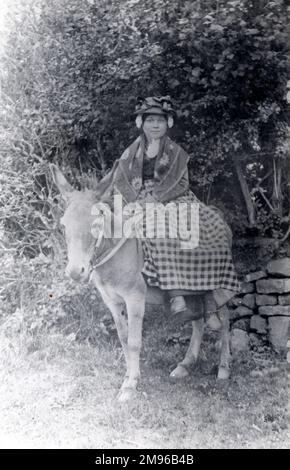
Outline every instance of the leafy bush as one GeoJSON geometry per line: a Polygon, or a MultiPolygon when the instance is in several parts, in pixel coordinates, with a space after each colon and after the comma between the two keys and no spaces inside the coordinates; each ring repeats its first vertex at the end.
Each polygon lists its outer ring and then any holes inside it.
{"type": "Polygon", "coordinates": [[[7,338],[13,338],[22,335],[25,339],[25,344],[32,346],[43,335],[47,332],[60,332],[66,336],[72,336],[80,340],[96,341],[100,335],[103,336],[114,330],[113,322],[96,289],[90,285],[77,284],[64,277],[65,260],[63,258],[54,261],[42,255],[29,259],[22,257],[16,257],[11,254],[1,255],[2,272],[0,277],[1,281],[0,296],[0,314],[1,330],[7,338]]]}
{"type": "Polygon", "coordinates": [[[5,166],[1,204],[7,209],[2,216],[6,229],[34,253],[42,250],[50,228],[52,199],[48,200],[47,161],[54,161],[64,168],[74,183],[88,170],[100,177],[136,135],[131,119],[136,94],[171,94],[177,103],[178,119],[173,135],[190,153],[190,173],[192,189],[205,201],[226,208],[229,220],[245,220],[236,231],[244,233],[250,227],[263,234],[267,231],[274,214],[278,214],[281,224],[272,234],[284,233],[288,223],[283,217],[289,212],[289,194],[287,183],[289,176],[289,123],[286,96],[289,65],[287,44],[289,8],[286,0],[273,1],[196,1],[133,0],[114,1],[96,0],[66,0],[62,1],[19,0],[17,14],[10,18],[10,34],[2,60],[3,100],[1,109],[5,166]],[[16,197],[15,204],[10,200],[11,188],[16,197]],[[259,215],[261,205],[264,216],[259,215]]]}

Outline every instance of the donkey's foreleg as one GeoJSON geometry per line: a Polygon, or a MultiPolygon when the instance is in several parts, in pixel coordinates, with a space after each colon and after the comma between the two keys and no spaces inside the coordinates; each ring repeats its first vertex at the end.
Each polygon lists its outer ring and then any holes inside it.
{"type": "Polygon", "coordinates": [[[128,367],[126,377],[121,389],[119,396],[119,401],[126,401],[130,399],[135,392],[140,374],[140,368],[139,364],[142,341],[142,332],[143,320],[145,309],[145,290],[129,296],[131,298],[126,299],[126,303],[128,318],[128,331],[127,354],[128,367]]]}
{"type": "Polygon", "coordinates": [[[220,363],[218,369],[218,373],[217,378],[223,380],[228,379],[230,374],[230,348],[229,344],[230,334],[230,324],[229,319],[230,315],[228,307],[225,304],[218,312],[218,316],[222,324],[221,335],[221,344],[220,363]]]}
{"type": "Polygon", "coordinates": [[[128,375],[128,347],[127,343],[128,339],[128,324],[125,312],[125,308],[124,304],[120,303],[114,303],[108,300],[106,303],[112,314],[116,327],[119,339],[122,346],[123,351],[126,363],[127,371],[128,375]]]}
{"type": "Polygon", "coordinates": [[[203,335],[204,327],[204,319],[200,319],[192,322],[192,334],[190,342],[188,349],[184,358],[172,372],[171,371],[170,377],[174,379],[180,379],[186,377],[189,373],[189,369],[197,360],[203,335]]]}

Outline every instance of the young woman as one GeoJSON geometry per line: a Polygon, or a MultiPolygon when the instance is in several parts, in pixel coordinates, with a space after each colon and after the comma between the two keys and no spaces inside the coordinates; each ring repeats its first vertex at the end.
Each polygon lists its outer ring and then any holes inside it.
{"type": "Polygon", "coordinates": [[[150,97],[138,100],[136,108],[136,124],[141,134],[124,152],[114,165],[110,173],[104,177],[99,186],[100,193],[108,195],[114,191],[122,195],[125,203],[140,201],[166,204],[172,202],[181,208],[180,204],[198,204],[199,226],[199,245],[191,249],[184,249],[181,238],[145,238],[142,242],[145,255],[143,273],[149,285],[158,287],[166,292],[170,298],[172,314],[184,319],[196,319],[217,310],[239,291],[239,282],[232,262],[231,247],[231,231],[217,210],[201,203],[189,189],[188,170],[187,166],[189,158],[188,154],[168,136],[168,130],[173,126],[175,113],[170,97],[150,97]],[[194,295],[195,312],[187,310],[185,295],[194,295]]]}

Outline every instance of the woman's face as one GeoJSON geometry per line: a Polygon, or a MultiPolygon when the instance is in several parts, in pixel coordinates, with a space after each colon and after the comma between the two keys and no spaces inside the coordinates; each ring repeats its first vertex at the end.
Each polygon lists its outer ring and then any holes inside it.
{"type": "Polygon", "coordinates": [[[163,115],[155,115],[154,114],[146,116],[145,120],[143,124],[143,130],[149,142],[153,139],[159,139],[163,137],[166,133],[168,128],[167,122],[167,118],[163,115]]]}

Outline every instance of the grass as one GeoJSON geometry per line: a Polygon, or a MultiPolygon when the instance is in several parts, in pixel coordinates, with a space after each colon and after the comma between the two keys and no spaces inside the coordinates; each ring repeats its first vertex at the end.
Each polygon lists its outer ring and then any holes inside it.
{"type": "Polygon", "coordinates": [[[109,334],[105,330],[98,333],[95,344],[85,340],[77,342],[74,334],[44,332],[33,338],[23,330],[16,336],[7,336],[2,332],[0,352],[0,448],[149,448],[176,448],[183,449],[206,448],[290,448],[289,415],[289,385],[284,358],[265,347],[258,352],[249,351],[233,358],[231,379],[221,386],[215,379],[215,370],[217,362],[216,335],[208,332],[202,347],[199,363],[188,378],[181,382],[171,383],[169,373],[186,351],[186,341],[177,341],[164,313],[153,309],[147,313],[144,325],[144,337],[141,361],[142,376],[135,402],[121,405],[115,401],[124,373],[124,364],[121,349],[109,319],[106,324],[109,334]]]}

